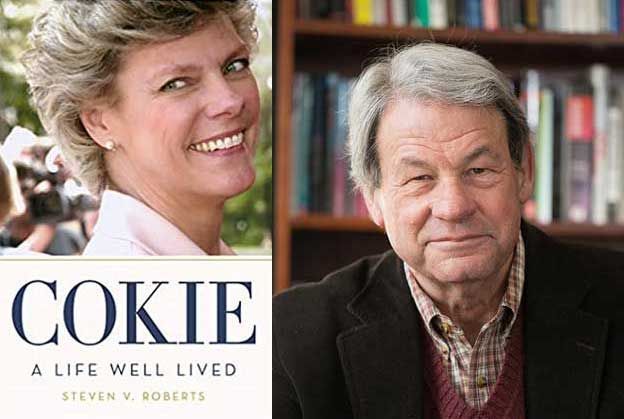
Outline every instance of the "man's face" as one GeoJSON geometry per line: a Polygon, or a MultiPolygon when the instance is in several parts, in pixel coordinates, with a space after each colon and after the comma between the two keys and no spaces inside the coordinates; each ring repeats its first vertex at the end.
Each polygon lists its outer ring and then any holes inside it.
{"type": "Polygon", "coordinates": [[[381,170],[381,186],[373,192],[368,204],[373,220],[385,229],[393,248],[417,275],[445,284],[487,279],[502,274],[508,267],[518,238],[522,204],[531,196],[533,171],[531,151],[527,146],[521,168],[514,167],[508,148],[505,121],[495,109],[435,104],[424,104],[410,99],[401,99],[390,103],[381,118],[377,135],[377,144],[381,170]]]}

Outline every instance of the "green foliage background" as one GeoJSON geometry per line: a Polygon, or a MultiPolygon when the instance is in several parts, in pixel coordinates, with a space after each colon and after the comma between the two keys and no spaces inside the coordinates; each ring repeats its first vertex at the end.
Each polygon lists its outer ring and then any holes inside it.
{"type": "MultiPolygon", "coordinates": [[[[229,244],[242,251],[270,253],[271,249],[272,211],[272,96],[271,85],[272,63],[272,31],[271,0],[261,0],[258,8],[259,52],[254,61],[253,67],[260,88],[262,105],[261,114],[261,132],[256,157],[256,182],[250,191],[227,202],[222,230],[222,238],[229,244]]],[[[18,58],[27,46],[27,35],[30,29],[33,17],[46,0],[0,0],[0,144],[13,126],[19,125],[29,129],[39,135],[46,135],[35,111],[30,104],[22,69],[18,58]]]]}

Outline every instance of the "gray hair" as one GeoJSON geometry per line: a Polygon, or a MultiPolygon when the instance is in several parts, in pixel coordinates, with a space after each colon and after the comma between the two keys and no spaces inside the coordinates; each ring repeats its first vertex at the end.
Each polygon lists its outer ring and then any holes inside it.
{"type": "Polygon", "coordinates": [[[494,107],[503,117],[506,124],[508,145],[511,157],[517,167],[522,162],[524,146],[529,143],[530,131],[523,111],[515,96],[510,81],[486,59],[472,52],[448,45],[427,42],[406,47],[392,53],[366,68],[356,82],[351,92],[348,120],[349,135],[348,152],[351,163],[351,175],[357,188],[368,194],[381,185],[380,165],[375,141],[380,118],[390,101],[400,98],[409,98],[428,103],[437,103],[466,106],[494,107]]]}
{"type": "Polygon", "coordinates": [[[252,51],[256,49],[257,35],[255,25],[255,3],[251,0],[221,1],[186,0],[55,0],[48,9],[36,18],[29,38],[32,46],[22,57],[33,100],[45,129],[59,144],[63,154],[77,172],[78,177],[95,193],[100,193],[108,184],[108,176],[104,162],[103,151],[92,139],[81,122],[80,113],[84,104],[96,101],[113,104],[117,100],[114,84],[124,53],[138,45],[167,41],[193,33],[203,25],[224,15],[230,19],[239,35],[252,51]]]}

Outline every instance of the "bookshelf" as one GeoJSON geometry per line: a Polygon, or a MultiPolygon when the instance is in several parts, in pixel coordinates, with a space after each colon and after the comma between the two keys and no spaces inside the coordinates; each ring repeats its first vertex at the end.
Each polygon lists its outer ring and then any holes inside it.
{"type": "MultiPolygon", "coordinates": [[[[315,214],[290,214],[290,201],[292,174],[292,89],[295,71],[323,72],[334,71],[347,76],[357,76],[367,61],[390,43],[398,45],[408,42],[433,40],[471,49],[491,60],[493,64],[512,77],[529,69],[585,68],[594,63],[605,63],[614,69],[624,69],[624,36],[615,34],[577,34],[553,32],[497,30],[492,32],[459,27],[441,30],[373,25],[358,25],[333,21],[296,19],[296,2],[291,0],[278,0],[278,9],[276,117],[277,126],[275,142],[275,203],[274,292],[280,292],[295,283],[321,279],[325,274],[362,256],[389,249],[389,245],[382,231],[368,219],[315,214]]],[[[545,231],[564,240],[624,247],[624,225],[597,226],[589,224],[556,223],[543,226],[545,231]]]]}

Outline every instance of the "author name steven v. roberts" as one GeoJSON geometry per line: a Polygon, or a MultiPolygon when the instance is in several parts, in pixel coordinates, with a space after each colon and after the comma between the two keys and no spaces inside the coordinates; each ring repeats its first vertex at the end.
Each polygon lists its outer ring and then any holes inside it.
{"type": "Polygon", "coordinates": [[[125,401],[126,402],[202,402],[206,400],[206,395],[204,391],[163,390],[165,391],[131,391],[125,392],[111,391],[65,391],[61,393],[61,400],[67,402],[90,403],[101,403],[125,401]]]}

